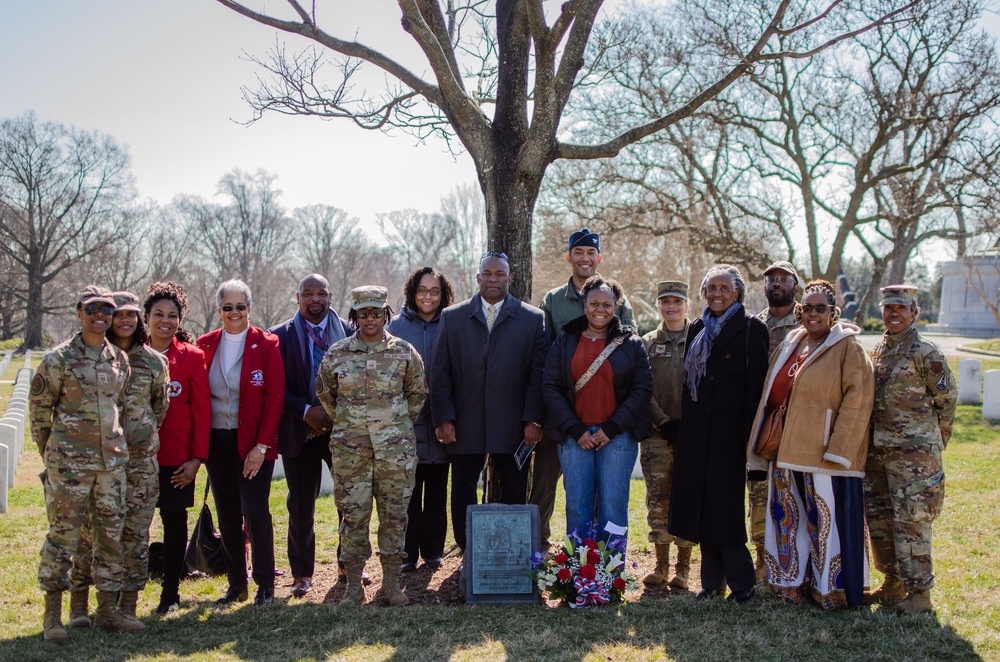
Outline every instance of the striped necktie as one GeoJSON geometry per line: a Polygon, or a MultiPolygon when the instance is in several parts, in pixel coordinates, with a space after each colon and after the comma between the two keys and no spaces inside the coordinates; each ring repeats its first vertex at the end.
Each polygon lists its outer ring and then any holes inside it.
{"type": "Polygon", "coordinates": [[[312,341],[312,353],[313,375],[318,374],[318,370],[328,348],[325,338],[325,332],[323,328],[319,326],[314,326],[307,323],[307,329],[312,341]]]}

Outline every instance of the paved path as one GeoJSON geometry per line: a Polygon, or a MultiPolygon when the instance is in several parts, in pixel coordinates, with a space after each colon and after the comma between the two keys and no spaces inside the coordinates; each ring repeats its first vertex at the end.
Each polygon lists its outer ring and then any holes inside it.
{"type": "MultiPolygon", "coordinates": [[[[982,338],[972,338],[952,335],[930,334],[923,334],[930,340],[937,344],[948,357],[967,358],[991,358],[981,354],[962,351],[958,349],[961,346],[970,344],[982,341],[982,338]]],[[[863,334],[860,339],[861,344],[870,352],[881,337],[882,336],[873,334],[863,334]]]]}

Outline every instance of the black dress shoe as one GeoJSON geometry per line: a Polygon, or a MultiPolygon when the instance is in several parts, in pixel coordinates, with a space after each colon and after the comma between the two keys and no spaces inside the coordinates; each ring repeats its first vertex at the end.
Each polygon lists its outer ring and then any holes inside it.
{"type": "Polygon", "coordinates": [[[722,597],[722,591],[714,589],[702,589],[696,596],[696,600],[705,600],[718,598],[722,597]]]}
{"type": "Polygon", "coordinates": [[[443,558],[439,556],[431,558],[427,559],[426,558],[424,562],[426,566],[432,569],[440,569],[443,565],[443,558]]]}
{"type": "Polygon", "coordinates": [[[741,604],[746,602],[754,596],[756,587],[752,586],[750,588],[743,591],[731,593],[727,598],[728,601],[733,601],[741,604]]]}
{"type": "Polygon", "coordinates": [[[216,601],[216,604],[221,605],[226,605],[237,602],[244,602],[248,600],[248,591],[247,586],[237,587],[230,586],[224,595],[216,601]]]}
{"type": "Polygon", "coordinates": [[[273,591],[273,587],[259,586],[254,601],[254,605],[259,606],[269,605],[274,602],[273,591]]]}
{"type": "Polygon", "coordinates": [[[401,572],[407,573],[416,571],[417,568],[416,563],[408,561],[401,562],[400,568],[401,572]]]}

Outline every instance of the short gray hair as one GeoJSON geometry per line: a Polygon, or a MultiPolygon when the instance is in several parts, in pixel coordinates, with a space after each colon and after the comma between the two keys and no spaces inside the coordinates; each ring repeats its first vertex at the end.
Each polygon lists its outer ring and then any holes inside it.
{"type": "Polygon", "coordinates": [[[239,279],[232,279],[224,282],[219,286],[215,294],[215,298],[217,307],[221,307],[222,301],[229,292],[236,291],[244,295],[248,307],[252,307],[252,295],[249,286],[243,281],[239,279]]]}
{"type": "Polygon", "coordinates": [[[708,282],[713,278],[724,275],[729,275],[732,279],[735,287],[738,291],[737,302],[741,304],[744,302],[746,290],[745,282],[739,269],[733,265],[725,264],[719,264],[710,268],[703,279],[700,288],[700,294],[702,299],[707,299],[707,290],[708,282]]]}

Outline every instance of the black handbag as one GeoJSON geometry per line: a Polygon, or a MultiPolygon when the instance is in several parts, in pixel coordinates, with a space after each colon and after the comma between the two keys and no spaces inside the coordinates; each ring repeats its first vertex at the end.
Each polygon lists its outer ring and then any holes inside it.
{"type": "Polygon", "coordinates": [[[216,531],[210,508],[207,504],[210,483],[207,479],[202,509],[188,544],[185,556],[185,560],[189,574],[201,574],[209,576],[217,576],[226,574],[226,568],[223,554],[221,537],[216,531]]]}

